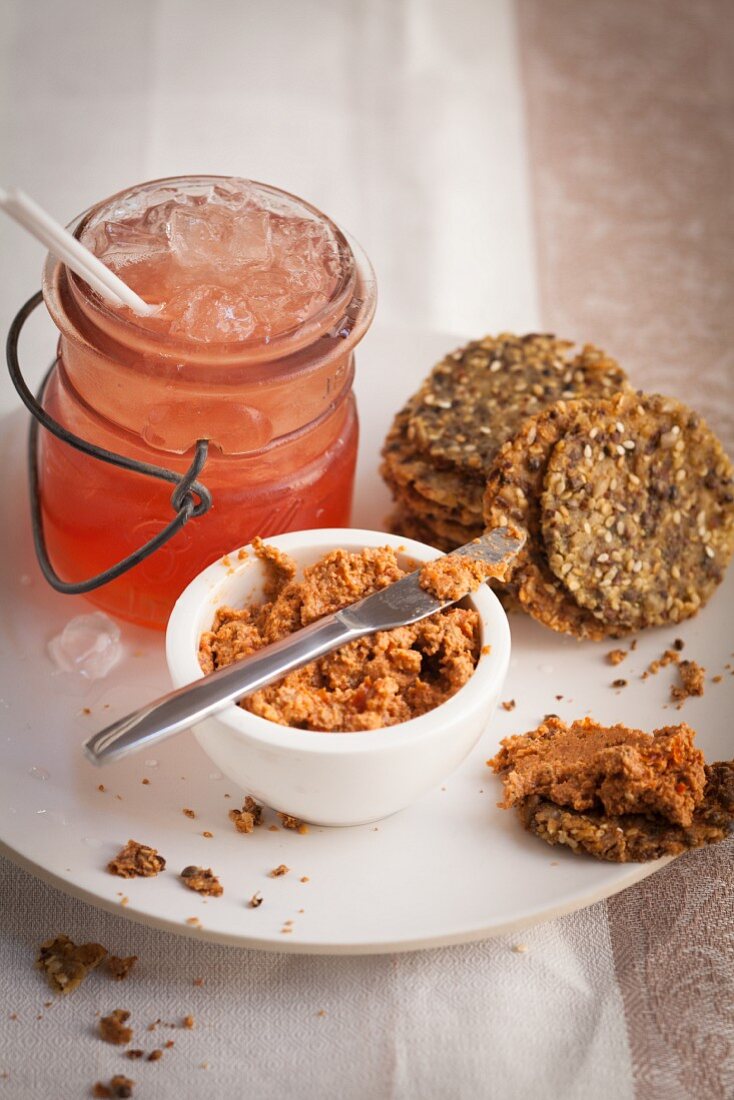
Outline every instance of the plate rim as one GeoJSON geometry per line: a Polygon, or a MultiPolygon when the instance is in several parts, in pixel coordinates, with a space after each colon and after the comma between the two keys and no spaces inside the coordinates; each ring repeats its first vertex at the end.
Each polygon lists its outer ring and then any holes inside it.
{"type": "Polygon", "coordinates": [[[587,892],[583,891],[558,904],[521,912],[517,917],[494,924],[455,929],[445,934],[387,941],[321,943],[223,933],[202,925],[191,926],[169,918],[152,914],[97,894],[57,874],[10,846],[0,838],[0,855],[50,886],[85,903],[115,915],[158,930],[239,949],[276,952],[280,954],[315,955],[339,957],[405,953],[477,942],[511,934],[580,910],[615,895],[645,879],[679,857],[670,855],[647,863],[631,864],[622,884],[617,880],[609,880],[587,892]]]}

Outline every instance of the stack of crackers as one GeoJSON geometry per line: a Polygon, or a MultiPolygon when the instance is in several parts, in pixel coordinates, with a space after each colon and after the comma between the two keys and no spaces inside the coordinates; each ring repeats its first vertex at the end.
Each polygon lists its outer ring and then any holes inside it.
{"type": "Polygon", "coordinates": [[[510,523],[526,532],[527,540],[505,589],[513,602],[553,629],[588,638],[616,637],[650,625],[677,622],[696,613],[720,581],[734,549],[734,470],[719,441],[699,416],[674,399],[634,392],[617,362],[592,345],[575,352],[573,344],[547,335],[501,335],[470,343],[442,360],[395,418],[384,445],[382,473],[397,501],[391,529],[447,551],[467,542],[487,529],[510,523]]]}

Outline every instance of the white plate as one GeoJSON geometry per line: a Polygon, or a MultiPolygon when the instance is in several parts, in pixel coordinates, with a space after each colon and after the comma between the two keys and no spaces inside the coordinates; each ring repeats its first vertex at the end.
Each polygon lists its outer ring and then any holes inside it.
{"type": "MultiPolygon", "coordinates": [[[[485,764],[502,736],[532,727],[549,711],[569,720],[589,713],[606,722],[621,721],[648,730],[684,719],[695,727],[709,759],[732,756],[730,716],[734,702],[734,678],[722,666],[731,660],[727,608],[732,606],[733,574],[701,615],[681,627],[647,632],[624,663],[613,669],[603,657],[611,645],[576,642],[512,615],[513,657],[504,697],[518,702],[513,712],[500,712],[469,760],[440,787],[411,808],[375,825],[343,829],[312,828],[307,836],[263,828],[246,837],[236,833],[226,815],[242,794],[220,777],[189,734],[101,771],[85,762],[79,744],[91,732],[168,688],[161,635],[122,625],[127,655],[106,679],[87,685],[74,675],[58,672],[46,654],[46,644],[72,616],[89,608],[85,601],[53,594],[39,575],[31,546],[23,472],[25,417],[19,414],[3,421],[0,460],[4,472],[2,535],[5,541],[0,584],[0,724],[4,763],[0,780],[0,841],[6,854],[48,881],[88,901],[149,924],[222,942],[294,952],[361,953],[405,950],[484,938],[575,909],[621,890],[662,864],[610,866],[548,847],[523,832],[513,814],[496,809],[500,785],[485,764]],[[673,671],[670,667],[643,682],[639,673],[678,636],[686,641],[686,653],[709,670],[705,697],[688,700],[681,712],[666,706],[673,671]],[[155,878],[124,881],[105,872],[106,862],[129,837],[156,846],[168,861],[169,871],[155,878]],[[183,887],[176,873],[189,863],[211,866],[224,882],[224,897],[206,900],[183,887]],[[274,880],[266,873],[282,861],[293,870],[274,880]],[[245,903],[258,890],[265,900],[256,910],[245,903]],[[630,684],[618,692],[610,684],[619,676],[630,684]],[[195,821],[181,814],[184,806],[196,810],[195,821]],[[198,916],[201,928],[185,923],[198,916]],[[721,684],[709,680],[723,672],[721,684]]],[[[379,529],[390,501],[376,474],[379,447],[391,415],[437,357],[454,342],[445,336],[381,331],[372,333],[361,352],[358,372],[362,439],[354,524],[379,529]]]]}

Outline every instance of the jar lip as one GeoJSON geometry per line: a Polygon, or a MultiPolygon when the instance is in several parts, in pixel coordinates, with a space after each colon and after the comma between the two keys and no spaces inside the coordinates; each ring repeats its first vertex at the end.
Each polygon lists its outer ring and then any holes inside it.
{"type": "MultiPolygon", "coordinates": [[[[44,274],[44,290],[54,287],[54,271],[58,265],[63,269],[73,300],[91,322],[103,328],[112,338],[125,342],[126,335],[137,344],[144,344],[149,352],[170,358],[184,358],[190,362],[205,362],[211,360],[223,363],[230,359],[237,362],[277,359],[290,355],[326,335],[344,316],[352,300],[359,295],[359,305],[368,311],[367,324],[374,313],[374,274],[366,256],[358,244],[319,209],[298,196],[268,184],[247,180],[254,186],[276,197],[284,197],[295,202],[330,228],[339,249],[341,274],[327,302],[312,316],[266,339],[234,340],[201,344],[158,333],[137,322],[133,315],[123,316],[86,283],[52,256],[48,256],[44,274]]],[[[202,184],[229,181],[239,177],[205,174],[159,178],[126,188],[86,209],[69,224],[68,229],[78,238],[95,213],[130,194],[181,183],[202,184]]]]}

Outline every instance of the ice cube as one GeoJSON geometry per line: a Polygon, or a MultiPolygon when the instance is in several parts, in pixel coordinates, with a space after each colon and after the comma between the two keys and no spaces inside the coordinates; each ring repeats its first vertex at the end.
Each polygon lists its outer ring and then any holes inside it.
{"type": "Polygon", "coordinates": [[[188,269],[216,270],[220,274],[231,277],[236,276],[240,267],[252,264],[267,264],[271,258],[271,237],[268,213],[246,206],[236,209],[209,204],[196,206],[176,206],[171,213],[169,232],[171,250],[179,265],[188,269]]]}
{"type": "Polygon", "coordinates": [[[49,654],[59,669],[66,672],[76,672],[90,680],[104,678],[120,659],[122,652],[119,626],[101,611],[75,617],[67,623],[62,632],[48,643],[49,654]]]}
{"type": "Polygon", "coordinates": [[[255,321],[246,298],[236,291],[210,284],[185,287],[171,300],[166,311],[172,318],[170,329],[171,333],[183,336],[190,340],[204,343],[246,339],[255,329],[255,321]]]}
{"type": "Polygon", "coordinates": [[[164,257],[169,250],[166,228],[166,213],[164,207],[160,205],[149,210],[141,217],[117,222],[109,221],[102,223],[95,231],[92,243],[92,249],[103,262],[118,270],[128,265],[144,262],[152,263],[164,257]]]}
{"type": "Polygon", "coordinates": [[[169,223],[169,238],[172,255],[179,265],[186,268],[206,268],[215,261],[216,254],[221,251],[222,213],[218,210],[213,210],[204,205],[200,206],[176,205],[172,210],[169,223]]]}
{"type": "Polygon", "coordinates": [[[271,218],[267,211],[248,206],[240,212],[231,216],[227,245],[230,256],[242,265],[268,265],[272,258],[272,235],[271,218]]]}

